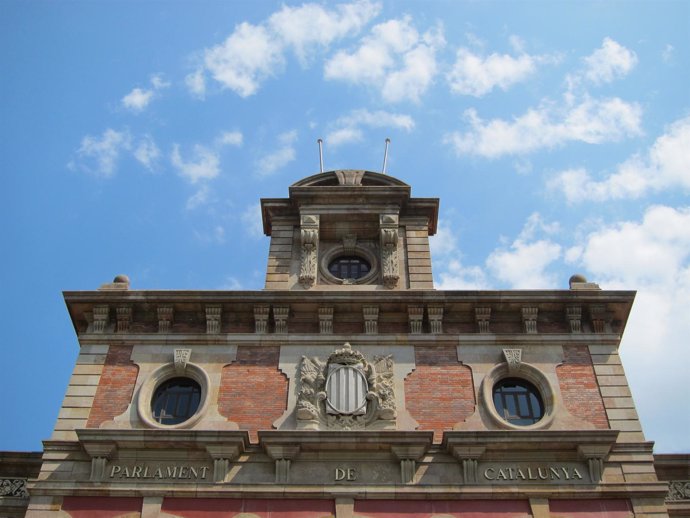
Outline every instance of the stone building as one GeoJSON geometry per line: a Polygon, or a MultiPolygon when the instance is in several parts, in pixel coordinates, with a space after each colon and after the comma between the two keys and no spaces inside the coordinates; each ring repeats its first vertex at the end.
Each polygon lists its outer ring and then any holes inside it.
{"type": "Polygon", "coordinates": [[[290,186],[288,199],[262,199],[263,230],[271,238],[264,291],[156,291],[131,289],[124,275],[94,291],[66,292],[64,296],[81,348],[53,434],[45,443],[39,473],[36,453],[18,459],[22,474],[8,473],[10,463],[0,461],[0,477],[28,480],[20,495],[0,497],[0,516],[27,516],[33,518],[200,517],[372,517],[623,517],[690,516],[688,455],[656,457],[642,431],[617,350],[635,297],[632,291],[607,291],[574,275],[567,290],[439,291],[433,288],[429,238],[436,230],[439,200],[412,197],[410,186],[388,175],[347,169],[313,175],[290,186]]]}

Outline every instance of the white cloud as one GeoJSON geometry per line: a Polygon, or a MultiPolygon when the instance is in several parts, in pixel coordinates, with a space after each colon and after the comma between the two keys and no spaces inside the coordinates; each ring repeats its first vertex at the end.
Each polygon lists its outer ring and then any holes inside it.
{"type": "Polygon", "coordinates": [[[300,61],[305,64],[310,54],[314,54],[315,46],[326,48],[334,41],[359,32],[365,24],[378,14],[381,8],[380,4],[364,0],[360,0],[347,4],[336,5],[333,10],[328,10],[321,5],[313,3],[309,4],[303,4],[298,7],[283,6],[281,10],[271,15],[268,20],[267,25],[286,45],[292,48],[300,61]]]}
{"type": "Polygon", "coordinates": [[[517,37],[511,37],[511,43],[520,55],[514,57],[508,54],[493,53],[487,56],[476,53],[467,48],[461,48],[457,51],[456,60],[447,76],[452,92],[460,94],[481,97],[496,88],[506,90],[514,84],[523,81],[535,72],[538,64],[557,61],[557,58],[549,56],[533,56],[526,53],[522,50],[523,44],[517,37]]]}
{"type": "MultiPolygon", "coordinates": [[[[622,343],[621,350],[630,383],[633,388],[638,410],[645,424],[645,432],[659,442],[663,442],[667,451],[677,451],[682,446],[670,431],[663,416],[668,416],[668,408],[684,408],[688,405],[684,391],[673,391],[668,388],[684,386],[690,376],[688,362],[678,360],[685,357],[687,338],[690,333],[690,321],[687,317],[687,309],[690,305],[690,209],[654,206],[647,209],[641,221],[624,221],[606,226],[592,233],[582,241],[582,264],[596,276],[594,280],[607,289],[638,289],[637,295],[622,343]],[[649,372],[663,372],[664,382],[660,384],[657,377],[649,376],[649,372]]],[[[682,429],[690,428],[690,413],[676,413],[679,420],[676,424],[682,429]]]]}
{"type": "Polygon", "coordinates": [[[431,252],[436,274],[435,288],[445,290],[466,290],[487,289],[489,285],[487,276],[480,266],[465,266],[462,262],[463,255],[457,245],[457,240],[450,227],[445,220],[440,220],[437,229],[436,235],[429,238],[431,252]]]}
{"type": "Polygon", "coordinates": [[[220,173],[220,163],[218,155],[216,152],[204,146],[198,144],[194,146],[194,158],[188,161],[184,161],[180,153],[180,148],[178,144],[174,144],[170,159],[173,166],[178,170],[180,175],[194,184],[200,181],[213,179],[220,173]]]}
{"type": "Polygon", "coordinates": [[[388,128],[407,131],[408,132],[414,128],[414,121],[409,115],[394,113],[378,110],[373,112],[365,109],[360,109],[352,111],[346,115],[337,119],[332,125],[332,128],[326,136],[326,142],[333,147],[362,140],[363,136],[362,127],[379,128],[388,128]]]}
{"type": "Polygon", "coordinates": [[[205,205],[209,200],[210,190],[207,184],[203,184],[186,202],[186,210],[193,210],[200,206],[205,205]]]}
{"type": "Polygon", "coordinates": [[[499,119],[484,121],[479,117],[474,109],[467,110],[464,116],[471,128],[466,132],[454,132],[446,135],[444,141],[452,146],[458,155],[472,154],[492,158],[508,154],[515,155],[529,153],[539,149],[556,147],[570,141],[578,141],[593,144],[610,141],[618,141],[625,137],[641,134],[641,107],[634,103],[628,103],[618,98],[600,99],[586,98],[578,104],[567,103],[563,106],[545,102],[537,108],[530,109],[524,114],[510,121],[499,119]]]}
{"type": "Polygon", "coordinates": [[[204,76],[203,69],[198,69],[192,73],[188,74],[185,78],[185,83],[188,89],[193,96],[203,100],[205,98],[206,90],[206,81],[204,76]]]}
{"type": "Polygon", "coordinates": [[[241,220],[243,224],[243,227],[252,238],[261,238],[264,236],[261,206],[258,202],[247,207],[241,215],[241,220]]]}
{"type": "Polygon", "coordinates": [[[139,142],[134,152],[134,157],[149,170],[154,170],[160,158],[161,154],[160,150],[150,136],[146,135],[139,142]]]}
{"type": "Polygon", "coordinates": [[[421,36],[413,25],[410,17],[406,16],[402,18],[390,20],[372,27],[371,34],[363,38],[359,47],[353,52],[339,51],[325,64],[324,75],[326,79],[341,80],[356,84],[362,84],[379,88],[382,96],[385,100],[393,102],[405,100],[418,101],[432,83],[437,72],[436,51],[445,44],[440,27],[421,36]]]}
{"type": "Polygon", "coordinates": [[[315,3],[305,3],[298,7],[284,6],[262,23],[256,25],[245,22],[238,25],[224,42],[203,51],[203,62],[195,72],[187,76],[185,82],[192,95],[203,98],[206,91],[205,73],[207,73],[224,88],[230,89],[242,97],[247,97],[255,94],[264,80],[279,73],[285,64],[287,50],[291,48],[304,67],[312,53],[326,48],[336,40],[355,34],[379,12],[381,5],[365,0],[338,5],[331,9],[315,3]]]}
{"type": "Polygon", "coordinates": [[[76,152],[77,157],[76,161],[72,161],[67,165],[71,168],[77,168],[95,175],[106,178],[113,176],[115,173],[117,163],[123,151],[128,151],[131,147],[131,137],[127,131],[118,131],[108,128],[104,132],[100,137],[88,135],[83,138],[79,147],[76,152]]]}
{"type": "Polygon", "coordinates": [[[666,63],[668,64],[673,62],[673,58],[675,53],[675,49],[674,46],[670,44],[666,44],[663,51],[662,52],[662,60],[666,63]]]}
{"type": "Polygon", "coordinates": [[[216,139],[216,144],[219,146],[223,146],[228,145],[237,147],[242,146],[243,142],[243,134],[238,131],[230,131],[224,132],[216,139]]]}
{"type": "Polygon", "coordinates": [[[690,190],[690,170],[688,156],[690,145],[690,116],[673,123],[666,132],[656,140],[645,156],[635,155],[618,166],[615,172],[603,180],[597,181],[583,168],[570,169],[561,172],[547,184],[551,189],[561,191],[571,203],[585,201],[602,201],[610,199],[637,198],[651,191],[660,191],[666,189],[679,188],[685,191],[690,190]]]}
{"type": "Polygon", "coordinates": [[[259,87],[260,82],[272,75],[283,65],[284,60],[280,43],[275,38],[265,27],[253,25],[245,22],[236,27],[234,32],[221,44],[206,50],[204,54],[204,63],[211,76],[224,87],[232,90],[242,97],[247,97],[255,93],[259,87]]]}
{"type": "Polygon", "coordinates": [[[559,227],[557,223],[548,224],[544,222],[538,213],[534,213],[528,219],[520,234],[509,247],[495,249],[486,260],[487,267],[494,277],[509,284],[511,288],[518,289],[549,288],[554,289],[558,283],[554,275],[546,271],[550,265],[561,257],[561,246],[548,238],[537,239],[537,234],[551,234],[556,233],[559,227]]]}
{"type": "Polygon", "coordinates": [[[593,52],[590,56],[584,58],[586,69],[584,73],[586,78],[596,84],[604,83],[608,83],[617,78],[627,75],[636,65],[638,60],[636,54],[610,38],[605,37],[601,47],[593,52]]]}
{"type": "Polygon", "coordinates": [[[135,88],[128,94],[123,97],[121,101],[124,107],[135,113],[140,113],[147,107],[157,94],[158,91],[169,87],[170,83],[164,80],[162,75],[158,74],[155,74],[151,76],[150,80],[152,87],[151,89],[135,88]]]}
{"type": "Polygon", "coordinates": [[[131,92],[122,98],[122,103],[124,107],[138,113],[144,110],[148,105],[152,99],[154,94],[153,90],[146,90],[139,88],[134,88],[131,92]]]}
{"type": "Polygon", "coordinates": [[[294,144],[297,139],[297,132],[293,130],[279,135],[278,140],[279,145],[277,149],[258,160],[256,164],[259,176],[267,176],[274,173],[295,159],[296,155],[294,144]]]}

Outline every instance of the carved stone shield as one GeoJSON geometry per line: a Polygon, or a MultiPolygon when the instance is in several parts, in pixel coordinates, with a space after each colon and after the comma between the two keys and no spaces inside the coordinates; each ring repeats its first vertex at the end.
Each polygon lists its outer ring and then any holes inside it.
{"type": "Polygon", "coordinates": [[[349,415],[364,415],[366,412],[368,386],[366,378],[359,365],[330,364],[326,381],[326,409],[328,414],[349,415]]]}

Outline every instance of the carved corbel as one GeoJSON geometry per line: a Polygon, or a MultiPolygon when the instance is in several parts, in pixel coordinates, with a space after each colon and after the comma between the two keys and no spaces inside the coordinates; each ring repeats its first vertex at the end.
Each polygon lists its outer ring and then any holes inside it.
{"type": "Polygon", "coordinates": [[[96,333],[101,333],[101,334],[105,332],[109,322],[109,317],[110,309],[108,305],[99,305],[97,306],[93,306],[92,310],[93,316],[93,332],[96,333]]]}
{"type": "Polygon", "coordinates": [[[289,476],[291,461],[296,458],[300,451],[300,446],[295,444],[286,444],[282,445],[266,445],[266,452],[269,457],[275,461],[275,482],[283,484],[289,482],[289,476]]]}
{"type": "Polygon", "coordinates": [[[117,449],[116,443],[112,442],[96,442],[92,443],[83,443],[84,449],[91,458],[91,466],[90,481],[101,481],[105,478],[107,462],[117,449]]]}
{"type": "Polygon", "coordinates": [[[522,320],[523,324],[524,332],[528,334],[537,334],[537,325],[538,307],[523,307],[521,311],[522,315],[522,320]]]}
{"type": "Polygon", "coordinates": [[[490,333],[490,327],[491,307],[475,307],[475,318],[477,323],[478,329],[480,334],[490,333]]]}
{"type": "Polygon", "coordinates": [[[508,370],[510,374],[515,374],[520,370],[521,364],[521,356],[522,352],[521,349],[503,349],[503,353],[506,361],[508,365],[508,370]]]}
{"type": "Polygon", "coordinates": [[[269,305],[254,305],[255,334],[263,334],[267,333],[269,313],[269,305]]]}
{"type": "Polygon", "coordinates": [[[319,330],[320,334],[333,334],[333,306],[328,306],[326,307],[318,307],[319,325],[319,330]]]}
{"type": "Polygon", "coordinates": [[[566,306],[566,318],[569,324],[570,332],[573,333],[581,333],[581,322],[582,310],[580,306],[566,306]]]}
{"type": "Polygon", "coordinates": [[[427,449],[426,445],[391,445],[391,451],[396,458],[400,461],[401,479],[402,483],[405,484],[413,483],[415,478],[416,470],[416,461],[418,460],[423,456],[427,449]]]}
{"type": "Polygon", "coordinates": [[[129,332],[130,326],[132,319],[132,310],[131,306],[120,306],[116,308],[117,328],[117,333],[125,333],[129,332]]]}
{"type": "Polygon", "coordinates": [[[273,306],[273,314],[275,326],[275,333],[280,334],[286,334],[288,331],[288,326],[289,306],[273,306]]]}
{"type": "Polygon", "coordinates": [[[317,277],[318,252],[319,234],[319,215],[303,215],[300,222],[301,226],[300,232],[301,240],[301,257],[299,279],[300,284],[306,289],[310,288],[316,281],[317,277]]]}
{"type": "Polygon", "coordinates": [[[185,373],[186,367],[191,355],[191,349],[174,349],[174,363],[176,374],[181,375],[185,373]]]}
{"type": "Polygon", "coordinates": [[[158,324],[158,333],[165,334],[170,332],[172,328],[173,316],[173,306],[160,306],[157,308],[158,324]]]}
{"type": "Polygon", "coordinates": [[[221,316],[222,310],[221,306],[213,305],[208,305],[205,307],[206,319],[206,330],[207,334],[219,334],[221,327],[221,316]]]}
{"type": "Polygon", "coordinates": [[[213,460],[214,466],[214,473],[213,471],[214,482],[224,482],[229,472],[231,462],[240,455],[240,447],[237,445],[212,445],[210,444],[205,447],[207,451],[213,460]]]}
{"type": "Polygon", "coordinates": [[[593,484],[601,481],[603,477],[604,467],[604,461],[608,456],[610,449],[610,445],[578,445],[578,453],[582,459],[587,460],[588,464],[590,479],[593,484]]]}
{"type": "Polygon", "coordinates": [[[442,328],[444,309],[442,306],[427,306],[427,313],[429,322],[430,332],[433,334],[442,334],[443,332],[442,328]]]}
{"type": "Polygon", "coordinates": [[[606,310],[606,306],[602,304],[592,304],[589,308],[592,326],[594,333],[606,333],[606,325],[608,316],[606,310]]]}
{"type": "Polygon", "coordinates": [[[398,223],[399,219],[397,214],[384,214],[380,216],[380,233],[381,255],[383,277],[384,285],[390,288],[397,286],[399,278],[399,265],[397,248],[398,242],[398,223]]]}
{"type": "Polygon", "coordinates": [[[377,334],[378,330],[377,326],[379,310],[378,306],[363,306],[363,315],[365,327],[365,334],[377,334]]]}
{"type": "Polygon", "coordinates": [[[452,449],[453,456],[460,462],[461,466],[463,482],[466,485],[475,484],[479,481],[478,464],[478,459],[481,458],[485,451],[485,447],[481,446],[454,447],[452,449]]]}
{"type": "Polygon", "coordinates": [[[410,332],[412,334],[422,334],[423,316],[424,310],[423,306],[414,306],[408,305],[408,317],[410,332]]]}
{"type": "Polygon", "coordinates": [[[347,254],[352,254],[356,251],[357,237],[355,234],[350,234],[343,236],[342,241],[343,251],[347,254]]]}

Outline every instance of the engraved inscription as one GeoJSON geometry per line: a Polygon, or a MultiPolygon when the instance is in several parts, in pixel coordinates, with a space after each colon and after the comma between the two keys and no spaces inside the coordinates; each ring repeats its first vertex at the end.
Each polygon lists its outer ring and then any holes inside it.
{"type": "Polygon", "coordinates": [[[355,468],[339,468],[341,467],[335,469],[335,481],[357,481],[357,473],[355,468]]]}

